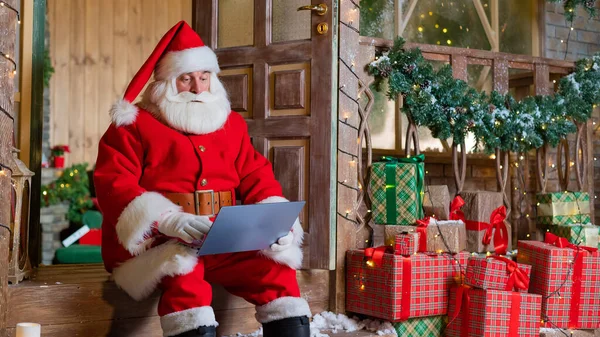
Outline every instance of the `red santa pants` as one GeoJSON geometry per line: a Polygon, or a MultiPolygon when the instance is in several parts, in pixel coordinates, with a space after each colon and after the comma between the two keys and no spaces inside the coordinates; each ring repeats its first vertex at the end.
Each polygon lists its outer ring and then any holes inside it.
{"type": "Polygon", "coordinates": [[[257,306],[261,306],[283,297],[301,297],[296,277],[296,271],[290,267],[282,265],[260,255],[256,252],[245,252],[243,253],[223,254],[200,257],[194,270],[186,275],[168,276],[162,279],[160,286],[162,293],[158,307],[158,313],[160,317],[194,308],[211,306],[212,294],[211,283],[220,284],[230,293],[240,297],[257,306]]]}

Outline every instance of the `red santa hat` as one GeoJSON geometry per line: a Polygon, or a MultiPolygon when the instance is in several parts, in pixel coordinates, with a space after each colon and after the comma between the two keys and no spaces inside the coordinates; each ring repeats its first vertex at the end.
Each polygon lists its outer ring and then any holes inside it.
{"type": "Polygon", "coordinates": [[[184,73],[199,71],[207,71],[216,73],[220,71],[216,55],[209,47],[205,46],[199,35],[184,21],[180,21],[167,32],[161,39],[151,54],[135,75],[129,84],[122,99],[118,100],[111,108],[110,113],[112,120],[118,126],[132,124],[137,116],[137,108],[133,103],[153,74],[157,81],[173,79],[184,73]]]}

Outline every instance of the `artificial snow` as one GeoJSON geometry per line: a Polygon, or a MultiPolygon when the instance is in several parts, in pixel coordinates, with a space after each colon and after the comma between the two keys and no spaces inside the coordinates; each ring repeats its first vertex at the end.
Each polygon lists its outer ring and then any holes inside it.
{"type": "MultiPolygon", "coordinates": [[[[365,329],[365,330],[373,332],[380,336],[389,334],[396,335],[396,331],[390,322],[385,322],[377,320],[371,319],[360,320],[356,318],[350,318],[342,314],[337,314],[328,311],[315,315],[310,325],[310,337],[335,337],[335,334],[339,332],[351,332],[365,329]],[[331,334],[321,333],[322,329],[327,331],[331,334]]],[[[250,334],[244,334],[238,333],[228,337],[255,337],[262,336],[262,328],[250,334]]]]}

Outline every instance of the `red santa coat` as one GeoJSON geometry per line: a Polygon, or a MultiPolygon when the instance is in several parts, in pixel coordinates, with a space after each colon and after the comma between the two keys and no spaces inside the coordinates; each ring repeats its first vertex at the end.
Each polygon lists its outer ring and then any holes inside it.
{"type": "Polygon", "coordinates": [[[162,123],[147,111],[140,109],[134,121],[130,124],[121,126],[111,125],[100,141],[94,179],[99,205],[104,217],[103,225],[102,254],[106,269],[113,273],[116,283],[136,299],[141,299],[152,292],[162,277],[169,275],[188,274],[198,262],[194,250],[156,235],[155,224],[165,213],[180,209],[161,194],[169,192],[189,193],[199,190],[230,191],[245,204],[285,201],[280,184],[276,181],[269,161],[255,150],[251,144],[245,120],[237,112],[231,112],[222,128],[214,132],[202,135],[184,134],[162,123]]]}

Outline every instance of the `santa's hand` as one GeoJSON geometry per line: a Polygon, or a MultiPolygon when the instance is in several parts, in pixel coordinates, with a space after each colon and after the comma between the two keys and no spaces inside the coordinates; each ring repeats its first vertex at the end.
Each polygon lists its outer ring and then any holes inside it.
{"type": "Polygon", "coordinates": [[[278,239],[278,241],[270,246],[271,250],[277,252],[286,250],[291,247],[292,247],[294,236],[292,232],[290,231],[287,235],[278,239]]]}
{"type": "Polygon", "coordinates": [[[199,216],[182,212],[170,212],[164,216],[158,223],[158,231],[168,236],[179,238],[188,243],[191,243],[195,240],[201,240],[210,229],[212,224],[208,216],[199,216]]]}

